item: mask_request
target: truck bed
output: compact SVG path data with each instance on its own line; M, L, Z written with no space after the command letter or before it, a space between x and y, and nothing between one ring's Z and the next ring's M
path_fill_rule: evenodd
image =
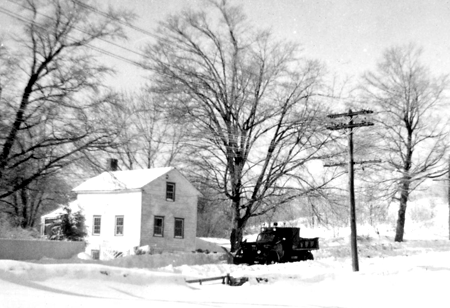
M298 238L300 239L296 242L298 243L294 243L293 248L295 250L315 250L319 249L319 238L317 237L315 238Z

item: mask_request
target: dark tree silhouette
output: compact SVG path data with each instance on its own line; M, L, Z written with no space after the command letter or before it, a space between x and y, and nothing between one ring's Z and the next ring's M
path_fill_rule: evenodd
M105 116L110 110L110 104L116 98L108 91L104 91L102 85L105 75L113 72L97 61L91 50L91 43L98 39L111 39L125 37L121 24L115 20L129 20L131 15L126 12L109 12L109 17L97 16L79 1L63 0L28 0L15 2L16 7L20 7L22 11L14 12L2 9L23 26L23 32L15 33L13 40L3 42L6 47L0 50L0 82L1 90L0 103L2 107L0 118L0 201L25 188L42 177L47 177L56 173L80 158L82 153L100 149L111 144L117 134L108 123L109 119Z

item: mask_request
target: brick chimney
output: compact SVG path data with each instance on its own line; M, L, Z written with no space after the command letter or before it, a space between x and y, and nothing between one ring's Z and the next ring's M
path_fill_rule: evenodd
M107 171L117 171L118 169L118 160L114 158L109 158L107 161L107 165L106 167Z

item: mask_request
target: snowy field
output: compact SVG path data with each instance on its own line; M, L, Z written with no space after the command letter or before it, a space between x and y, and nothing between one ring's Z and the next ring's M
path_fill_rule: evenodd
M352 272L348 233L346 229L327 230L323 229L303 230L303 236L320 236L321 249L314 253L315 261L268 265L240 266L227 264L222 252L208 254L194 253L133 256L100 263L76 258L69 260L59 261L46 259L37 261L24 262L0 260L0 307L117 307L149 307L154 304L160 307L335 307L343 308L350 307L450 307L447 293L450 276L450 243L445 224L438 227L422 224L410 225L403 244L392 241L393 230L383 229L359 228L359 272ZM188 284L184 280L220 276L227 274L236 277L248 277L248 282L241 286L222 285L220 281ZM226 243L226 240L207 239L212 242Z

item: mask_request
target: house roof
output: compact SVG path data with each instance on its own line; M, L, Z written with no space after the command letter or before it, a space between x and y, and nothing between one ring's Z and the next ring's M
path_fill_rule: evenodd
M132 170L108 172L104 172L99 175L89 179L73 189L74 192L110 191L131 190L140 189L158 178L175 169L172 167L166 167L162 168L157 168L136 170Z
M81 211L82 209L78 203L76 202L78 201L73 201L66 205L62 204L56 209L46 214L41 216L41 219L48 218L53 218L55 217L66 213L65 208L68 207L72 212Z

